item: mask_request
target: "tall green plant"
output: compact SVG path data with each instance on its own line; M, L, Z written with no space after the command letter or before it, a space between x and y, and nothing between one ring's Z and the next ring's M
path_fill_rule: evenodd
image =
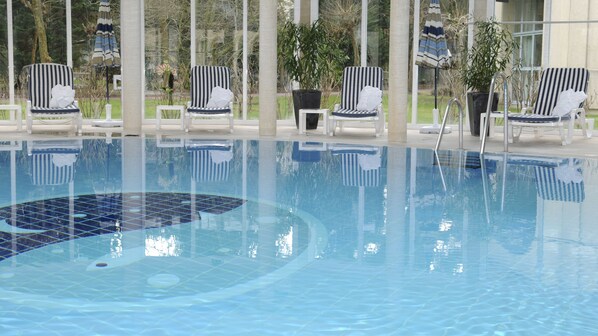
M476 31L474 38L474 44L471 50L463 50L466 56L466 62L462 62L461 72L460 76L467 89L479 92L489 92L489 88L492 79L495 73L504 71L510 63L513 51L517 45L510 32L493 19L486 21L476 21L475 26Z
M296 24L292 22L288 22L278 31L278 61L291 79L298 82L301 89L316 89L320 88L322 79L328 76L339 76L338 65L346 58L335 48L335 44L324 25L318 20L311 25L303 24Z

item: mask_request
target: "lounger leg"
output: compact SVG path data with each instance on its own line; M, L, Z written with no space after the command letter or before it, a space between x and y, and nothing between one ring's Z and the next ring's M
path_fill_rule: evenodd
M76 119L76 123L77 133L78 135L82 135L82 116L80 113Z
M384 129L384 123L385 123L383 115L379 115L379 117L375 122L375 132L376 132L375 136L378 137L383 133Z
M185 132L189 132L189 128L191 123L191 118L189 113L186 113L184 119L185 117L185 123L184 121L185 127Z
M507 127L508 137L508 143L513 143L514 141L514 136L513 129L514 129L511 123L508 123Z
M534 134L536 138L539 138L543 136L543 130L537 127L535 127L534 130Z
M332 119L329 119L330 125L329 124L330 130L330 135L333 136L335 135L336 125L336 121L333 117Z
M382 135L383 132L384 134L384 124L386 123L384 119L384 111L378 110L378 120L375 121L376 125L376 137L378 137Z
M566 140L566 144L571 144L572 142L573 132L574 128L575 116L572 116L569 121L568 123L567 136Z
M32 120L31 105L31 101L29 100L27 100L26 107L26 127L28 134L31 134L32 132Z
M511 126L512 128L512 132L511 132L513 140L513 142L514 142L518 141L522 132L522 127L520 126L514 126L516 127Z
M565 138L564 129L564 125L560 127L559 128L559 134L561 138L561 141L563 146L567 145L566 136Z
M27 117L26 126L28 134L32 134L32 119L33 119L31 114L28 114Z
M582 109L580 113L580 119L579 121L581 125L582 130L584 137L589 138L591 138L593 129L594 119L590 119L586 118L585 110Z
M559 134L561 138L562 145L564 146L570 143L571 143L574 119L572 117L567 123L567 134L565 134L565 129L564 131L565 124L561 122L559 122L558 126Z
M234 130L233 125L234 121L233 120L234 118L232 112L229 117L229 126L230 130L229 130L231 134L232 134Z
M594 125L594 119L592 118L586 118L585 127L585 135L587 138L591 138L592 136Z

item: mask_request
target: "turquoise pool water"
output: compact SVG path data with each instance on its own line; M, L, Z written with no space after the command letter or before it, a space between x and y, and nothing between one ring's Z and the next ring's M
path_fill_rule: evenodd
M595 316L598 306L598 161L575 158L547 158L507 155L486 155L457 151L435 152L413 148L294 142L127 138L108 142L104 139L2 142L0 151L0 335L585 335L598 334Z

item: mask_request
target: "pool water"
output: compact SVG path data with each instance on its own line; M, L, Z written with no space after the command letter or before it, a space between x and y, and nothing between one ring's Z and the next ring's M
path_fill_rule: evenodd
M598 161L578 158L550 158L455 151L435 152L423 149L328 143L231 140L129 138L8 142L0 145L0 335L510 335L598 335L598 220Z

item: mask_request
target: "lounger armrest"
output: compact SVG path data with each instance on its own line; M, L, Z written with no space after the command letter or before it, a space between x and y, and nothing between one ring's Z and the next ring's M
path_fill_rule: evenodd
M582 116L582 114L585 118L585 109L583 108L575 108L570 111L570 114L576 118L578 118Z
M523 107L521 110L521 114L528 114L532 112L533 111L533 107Z

